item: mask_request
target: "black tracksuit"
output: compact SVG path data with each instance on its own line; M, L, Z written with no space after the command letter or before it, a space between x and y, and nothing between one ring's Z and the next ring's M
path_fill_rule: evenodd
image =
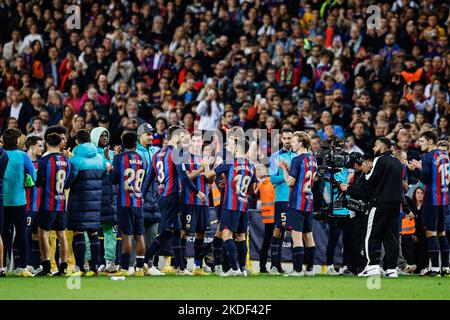
M399 252L400 204L403 198L402 187L402 166L399 160L393 156L392 151L387 151L380 156L375 158L373 167L370 173L366 175L366 181L356 191L354 186L349 186L348 193L351 197L354 193L368 196L372 195L371 199L372 207L368 216L367 226L364 245L366 256L368 260L368 265L380 265L381 244L383 244L386 255L385 257L386 269L395 269L397 266L397 261Z

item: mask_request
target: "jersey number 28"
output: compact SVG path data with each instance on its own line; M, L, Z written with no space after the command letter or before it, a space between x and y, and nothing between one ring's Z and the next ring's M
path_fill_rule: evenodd
M132 168L128 168L124 171L124 175L128 178L124 181L124 189L127 190L136 192L140 192L143 182L145 174L145 170L144 169L140 169L136 171ZM134 180L134 186L131 185Z

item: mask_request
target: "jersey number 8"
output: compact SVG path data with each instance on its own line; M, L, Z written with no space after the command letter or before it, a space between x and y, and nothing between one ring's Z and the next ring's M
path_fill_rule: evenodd
M66 176L66 171L64 170L58 170L56 174L56 183L55 187L56 191L58 194L62 194L64 192L64 188Z
M127 190L136 192L140 192L143 182L145 174L145 170L141 169L137 170L137 173L133 168L129 168L124 171L124 175L128 178L124 181L124 189ZM130 185L134 180L134 187Z

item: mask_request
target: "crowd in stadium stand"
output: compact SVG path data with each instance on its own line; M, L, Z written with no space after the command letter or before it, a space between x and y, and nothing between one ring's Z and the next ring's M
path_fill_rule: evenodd
M440 140L448 140L450 132L450 5L444 1L426 0L382 0L372 1L350 0L242 0L172 0L125 0L81 1L81 28L69 30L67 7L80 1L46 0L24 1L0 0L0 131L17 127L23 134L22 149L27 136L39 136L43 138L47 128L56 125L65 126L68 134L67 149L76 147L76 135L79 130L100 127L109 129L111 150L121 143L121 134L149 122L156 130L153 139L153 146L162 147L167 141L167 130L172 125L181 125L192 133L195 129L227 131L234 126L250 129L280 130L286 128L308 132L319 144L334 137L345 140L346 151L371 155L375 139L386 136L395 142L395 148L406 152L408 160L420 159L421 153L417 143L421 132L433 130ZM375 28L367 28L369 2L378 6L381 15ZM412 171L408 173L409 185L418 186L418 177Z

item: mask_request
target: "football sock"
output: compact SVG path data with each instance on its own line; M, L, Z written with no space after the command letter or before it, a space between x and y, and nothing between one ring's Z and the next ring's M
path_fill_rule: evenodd
M141 270L144 266L144 258L146 257L142 256L136 256L136 266L137 268L141 268Z
M218 237L214 237L213 242L213 249L214 261L214 265L217 266L221 264L221 261L223 249L223 241L222 239Z
M99 239L98 234L93 234L95 235L89 235L91 258L89 263L91 271L96 271L97 269L100 251L100 243Z
M238 270L237 258L236 255L237 251L235 243L236 242L232 239L227 239L229 240L224 241L224 247L231 266L233 270Z
M245 240L243 241L239 241L236 243L237 251L239 266L242 272L243 270L244 272L246 265L247 245L247 244Z
M431 260L432 266L434 268L439 268L439 253L440 251L439 246L439 242L437 238L437 236L427 237L427 243L428 255Z
M295 271L300 272L302 271L302 269L304 257L305 252L304 247L294 247L293 250L293 260L295 261L294 268Z
M120 265L122 270L128 271L129 266L130 262L130 253L122 253L121 257L120 261L121 259Z
M51 261L49 260L43 260L42 262L43 270L44 272L49 273L51 272Z
M194 245L194 262L197 267L201 267L204 254L204 239L199 239L195 238Z
M180 268L180 270L184 270L185 268L182 253L181 240L180 236L181 236L180 232L178 230L174 230L174 233L172 239L172 249L174 254L176 266Z
M185 238L181 238L181 243L182 257L183 261L185 260L186 248L187 243L187 239Z
M84 262L86 250L86 245L84 235L82 232L81 234L77 234L73 236L73 241L72 246L75 258L75 260L76 264L81 272L84 272Z
M280 258L280 245L282 242L281 238L274 237L272 236L270 245L271 251L271 262L272 266L278 267L280 263L281 259Z
M13 256L14 268L18 268L20 265L20 256L18 244L18 239L16 238L13 244Z
M37 240L33 240L32 243L32 265L34 269L38 269L40 264L40 258L41 258L40 254L39 241Z
M68 265L67 262L62 262L59 264L58 271L61 273L65 273L67 269Z
M447 239L444 235L443 237L438 237L439 241L441 256L441 266L442 268L446 268L449 267L449 244Z
M314 262L316 251L316 247L314 246L312 247L307 247L306 250L306 254L308 257L307 271L311 271L313 270Z
M161 234L159 234L156 238L151 244L147 250L145 257L150 268L151 267L153 266L152 259L153 261L153 256L159 251L163 244L170 240L172 236L172 232L168 230L163 230Z

